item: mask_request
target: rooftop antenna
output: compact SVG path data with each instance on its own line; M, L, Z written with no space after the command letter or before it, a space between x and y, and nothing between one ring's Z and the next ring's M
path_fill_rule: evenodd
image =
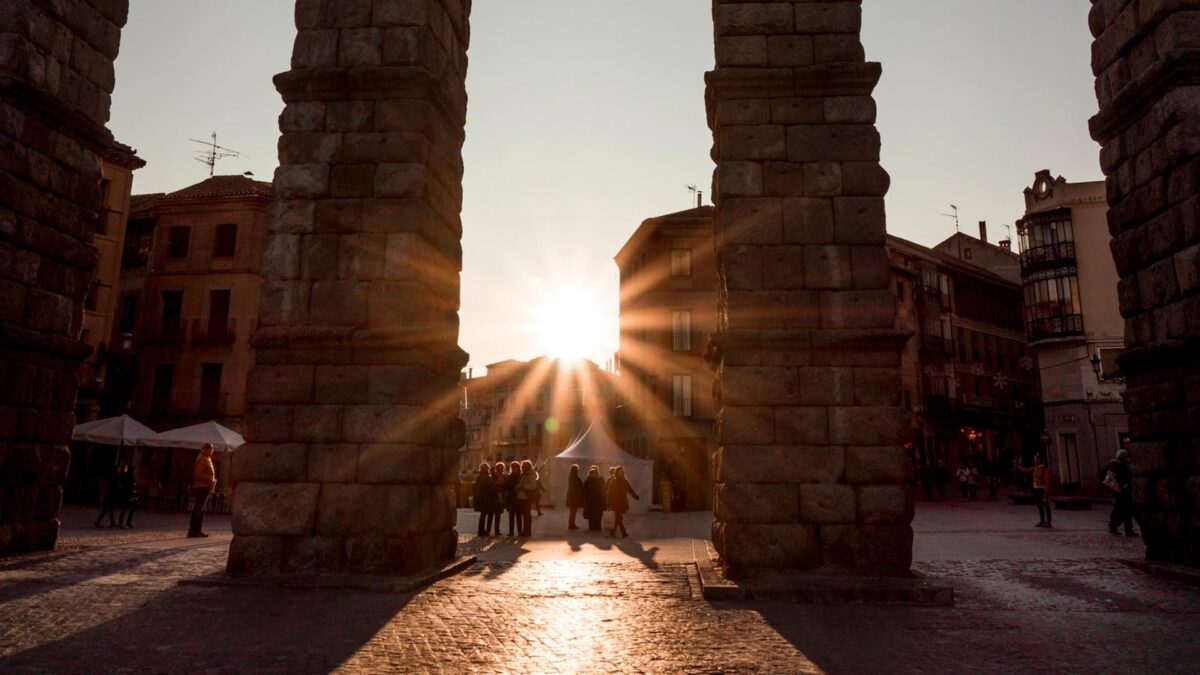
M1011 241L1012 228L1009 224L1005 224L1001 226L1006 230L1006 238Z
M210 174L210 178L215 175L215 167L217 162L222 159L231 158L239 158L243 156L239 151L234 150L217 145L217 133L213 132L211 136L212 141L203 141L195 139L188 139L192 142L205 146L205 149L196 151L197 156L195 160L209 167Z
M698 192L696 184L690 184L686 186L688 190L693 195L701 195L698 199L702 198L702 192Z
M960 231L959 228L960 225L959 220L959 210L957 206L953 204L949 205L953 213L946 213L940 214L943 216L953 218L955 222L956 233Z

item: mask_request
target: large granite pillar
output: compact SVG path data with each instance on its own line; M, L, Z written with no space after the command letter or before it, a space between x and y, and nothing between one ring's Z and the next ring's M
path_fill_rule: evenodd
M719 332L709 347L718 375L719 412L714 543L729 573L745 575L774 568L839 573L902 575L910 568L912 499L906 485L904 443L910 416L900 405L899 352L907 336L894 332L895 310L885 246L884 198L890 179L879 163L880 142L872 93L882 71L878 63L866 63L860 39L861 1L759 2L714 0L717 68L707 76L709 119L714 133L716 236L720 278Z
M100 203L101 155L113 140L106 128L121 30L127 17L125 0L5 0L0 5L0 383L0 552L53 549L59 530L58 516L69 459L67 444L72 434L79 368L91 349L80 340L82 305L98 255L92 244Z
M410 573L452 557L456 548L454 480L462 437L456 386L466 355L457 347L461 225L460 216L469 0L299 0L292 70L275 78L287 106L281 118L280 160L264 268L255 364L248 381L247 445L235 455L234 535L227 568L233 573Z
M1125 398L1133 441L1134 499L1149 559L1200 564L1200 0L1094 0L1089 21L1094 35L1093 61L1100 112L1091 122L1092 135L1102 145L1101 164L1107 180L1112 247L1118 273L1121 311L1126 320L1126 350L1117 362L1128 383Z

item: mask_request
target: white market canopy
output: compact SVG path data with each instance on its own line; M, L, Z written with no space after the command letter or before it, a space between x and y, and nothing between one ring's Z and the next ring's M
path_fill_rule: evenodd
M200 449L206 444L212 444L217 451L231 451L245 443L244 438L239 434L215 422L210 421L203 423L147 436L139 440L138 445L168 448Z
M72 439L87 442L112 445L134 445L142 438L154 435L154 431L127 415L102 419L77 425L74 429Z
M565 504L566 488L570 465L577 463L580 467L580 477L585 479L589 466L594 464L599 467L602 478L608 478L608 468L616 466L623 466L628 481L641 498L639 502L630 498L630 512L647 512L652 498L653 461L639 458L627 452L611 438L602 422L594 421L583 434L562 452L548 462L551 475L548 483L551 496L557 504Z

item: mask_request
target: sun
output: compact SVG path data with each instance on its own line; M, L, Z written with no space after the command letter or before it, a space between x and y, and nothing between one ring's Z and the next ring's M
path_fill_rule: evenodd
M580 286L567 284L540 288L532 308L534 315L530 324L539 351L553 358L574 361L586 358L596 359L602 356L605 350L605 331L604 312L609 309L592 290Z

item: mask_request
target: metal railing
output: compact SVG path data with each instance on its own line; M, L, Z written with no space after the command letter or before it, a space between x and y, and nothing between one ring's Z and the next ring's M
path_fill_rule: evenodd
M1031 340L1035 340L1065 336L1078 335L1083 333L1083 318L1081 314L1074 314L1054 317L1027 320L1026 324Z
M1032 248L1022 253L1020 257L1020 263L1023 270L1051 263L1068 262L1075 262L1075 247L1073 242L1060 242Z

